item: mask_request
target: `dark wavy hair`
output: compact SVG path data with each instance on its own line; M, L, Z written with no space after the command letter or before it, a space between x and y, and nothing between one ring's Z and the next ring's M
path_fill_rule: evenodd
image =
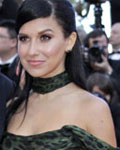
M77 32L76 30L75 15L74 10L71 4L68 0L25 0L20 7L18 11L16 22L16 30L18 34L22 25L29 21L33 20L33 19L49 17L51 16L55 17L56 20L58 24L62 27L63 31L65 37L67 37L73 32ZM71 52L67 53L65 63L65 68L69 75L72 81L73 82L80 87L84 89L86 89L85 84L85 76L84 69L83 60L80 48L80 41L78 36L77 34L77 39L73 48ZM25 73L25 84L23 90L20 94L17 99L15 98L13 98L13 100L12 104L8 107L8 111L7 115L8 121L16 111L20 104L24 101L25 101L25 108L27 108L27 104L29 96L29 93L31 89L32 78L26 71ZM21 64L19 78L18 83L19 85L19 82L22 70L22 66Z

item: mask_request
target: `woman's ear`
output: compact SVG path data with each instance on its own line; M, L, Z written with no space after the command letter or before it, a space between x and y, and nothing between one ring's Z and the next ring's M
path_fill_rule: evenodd
M67 37L67 41L66 52L68 52L72 51L72 49L76 41L77 37L77 33L76 32L72 32L68 38Z

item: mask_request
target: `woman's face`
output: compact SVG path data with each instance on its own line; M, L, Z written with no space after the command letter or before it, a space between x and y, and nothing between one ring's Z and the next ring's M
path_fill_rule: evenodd
M50 77L55 75L65 70L64 65L66 53L67 50L69 50L71 44L70 43L70 37L66 38L64 36L63 31L61 27L56 21L53 17L48 17L46 18L39 18L28 22L23 25L20 29L18 37L18 51L20 58L22 64L27 72L34 77Z

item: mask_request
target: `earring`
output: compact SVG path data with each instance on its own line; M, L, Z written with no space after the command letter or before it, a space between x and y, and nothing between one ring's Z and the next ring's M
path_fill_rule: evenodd
M73 50L70 49L65 52L68 53L69 53Z

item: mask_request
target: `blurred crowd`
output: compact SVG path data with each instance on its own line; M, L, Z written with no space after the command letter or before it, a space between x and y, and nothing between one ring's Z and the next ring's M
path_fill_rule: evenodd
M86 82L87 90L93 94L103 99L107 102L110 107L113 118L116 133L117 143L120 147L120 12L120 0L110 0L111 8L111 18L112 20L110 37L108 37L103 29L94 29L89 33L82 28L78 26L78 33L82 44L81 49L83 53L84 65L86 73ZM6 96L1 96L0 105L0 114L5 114L2 109L5 104L3 99L8 100L12 97L12 93L14 89L16 83L18 79L18 74L20 66L19 65L19 57L17 53L17 34L15 30L15 19L17 12L17 10L22 0L3 0L0 10L0 72L0 85L1 89L5 89L4 91L0 90L0 95L8 95ZM112 49L112 53L109 53L109 49L108 45L111 45ZM24 84L24 79L22 79L19 91L22 87L23 82ZM24 72L22 77L24 78Z
M99 97L100 97L106 101L110 107L114 123L116 133L117 141L118 146L120 146L120 17L119 13L120 9L120 2L116 0L114 1L110 0L111 10L111 30L109 38L103 28L99 29L95 28L90 32L89 33L82 28L80 26L78 29L78 33L82 43L83 58L85 63L85 67L87 82L86 81L87 90L93 94ZM112 48L112 52L110 52L109 48L109 44Z

